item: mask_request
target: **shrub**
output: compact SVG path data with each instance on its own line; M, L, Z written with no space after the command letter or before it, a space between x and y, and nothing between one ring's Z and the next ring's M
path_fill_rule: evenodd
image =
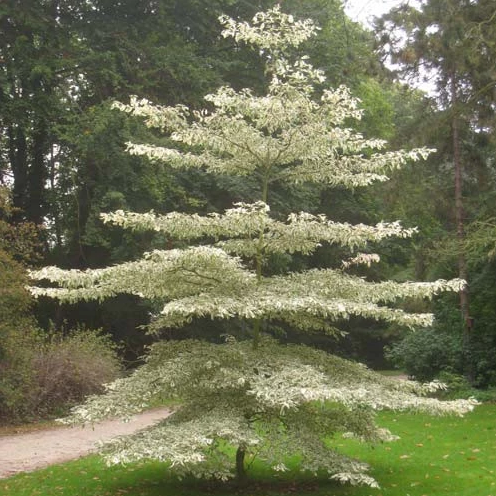
M85 398L89 394L101 392L103 382L110 382L118 377L121 367L116 348L110 338L97 331L78 329L63 336L60 332L47 334L37 329L35 320L31 313L32 298L26 290L27 280L25 265L35 261L39 251L37 229L32 224L9 224L13 213L7 189L0 187L0 422L7 423L48 416L62 411Z
M430 328L407 334L404 339L385 350L385 356L395 366L404 370L409 375L420 381L429 381L438 376L440 372L460 372L462 368L462 341L460 335L452 333L443 332L435 328Z
M20 418L25 407L25 398L30 389L33 376L31 369L33 354L39 346L39 341L34 321L29 312L31 299L24 287L27 282L24 268L18 263L5 251L0 248L0 418L4 421Z
M48 334L38 330L30 308L32 300L25 288L27 283L26 270L21 264L15 261L11 255L0 247L0 422L6 423L23 421L57 414L88 396L101 391L102 383L114 380L119 374L121 367L116 348L108 336L103 335L101 331L93 331L81 328L65 334L52 332Z
M88 395L102 392L104 383L114 380L119 376L121 369L121 363L118 357L116 346L108 335L102 334L102 330L91 330L80 328L62 337L59 332L50 334L41 348L33 357L32 368L35 377L30 399L33 411L39 416L44 416L56 413L78 403Z
M60 415L89 395L101 392L104 384L117 378L121 371L121 363L118 357L116 346L109 337L98 330L76 329L65 336L53 333L47 335L33 329L26 329L10 336L5 355L0 362L0 416L3 423L24 421Z
M485 402L496 403L496 388L478 389L471 386L466 378L461 375L447 372L441 372L439 375L439 380L447 385L447 389L439 394L444 399L467 399L472 397L481 402Z
M26 397L30 394L34 377L31 364L33 360L33 356L39 344L37 333L29 327L18 331L9 333L2 329L2 346L0 360L0 423L7 423L19 421L27 417L29 410L29 406L26 402Z

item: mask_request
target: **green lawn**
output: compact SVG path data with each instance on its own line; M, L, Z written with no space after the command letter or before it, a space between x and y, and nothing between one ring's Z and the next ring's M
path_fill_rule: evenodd
M380 423L402 437L400 441L371 447L352 441L336 440L341 450L369 462L373 467L372 475L381 483L381 489L354 488L296 475L290 475L297 483L272 476L259 469L253 474L254 485L243 491L216 484L205 485L194 481L177 482L160 464L154 463L124 467L105 467L97 456L93 456L36 472L0 480L0 496L117 496L121 495L144 496L190 496L209 494L266 496L278 494L354 496L496 496L496 405L483 405L463 418L446 417L442 418L416 414L398 414L387 412L380 414Z

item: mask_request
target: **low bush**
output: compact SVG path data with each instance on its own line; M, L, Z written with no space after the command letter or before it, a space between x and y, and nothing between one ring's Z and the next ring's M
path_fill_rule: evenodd
M24 400L31 386L31 381L34 376L31 370L33 354L39 347L40 343L34 320L30 313L31 298L25 288L27 282L26 269L9 254L0 247L0 420L4 423L20 416L21 412L24 408Z
M478 389L473 387L464 376L447 372L441 372L438 378L440 381L447 385L447 389L440 392L440 396L444 399L450 400L455 399L467 399L472 397L483 403L496 403L496 388Z
M83 400L87 395L101 392L104 383L111 381L118 377L121 371L121 364L115 345L108 336L97 330L78 329L63 336L55 333L45 335L40 331L28 329L11 336L5 350L4 356L0 361L0 417L2 423L8 423L33 420L62 414L71 406Z
M70 406L83 400L86 395L100 392L103 383L112 381L120 374L121 365L115 344L101 332L82 328L70 332L54 331L48 333L38 330L31 312L32 299L26 289L27 281L26 268L0 245L0 423L5 424L59 415Z
M49 336L39 351L34 355L32 363L32 370L35 376L32 391L29 399L33 411L38 416L50 415L82 401L88 395L103 392L103 384L111 381L117 378L121 370L121 363L118 357L116 346L108 335L103 334L100 330L91 330L80 328L62 337L59 333L54 333Z
M420 381L429 381L435 378L442 372L459 373L462 369L462 343L461 336L455 333L447 333L435 328L429 328L407 334L404 339L385 350L385 356L396 367L403 370L409 375Z

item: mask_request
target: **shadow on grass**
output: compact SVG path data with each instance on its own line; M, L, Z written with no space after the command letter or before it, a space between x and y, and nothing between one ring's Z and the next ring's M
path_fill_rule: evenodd
M337 494L342 485L325 477L316 477L291 470L284 474L275 474L267 470L253 470L246 482L240 485L235 481L206 481L190 477L179 480L164 464L156 463L147 463L127 471L125 468L119 471L119 477L108 482L105 487L109 494L114 495L127 494L153 496L190 496L201 495L238 496L250 496L254 494L269 496L292 494L313 496ZM85 493L89 496L94 496L90 493Z

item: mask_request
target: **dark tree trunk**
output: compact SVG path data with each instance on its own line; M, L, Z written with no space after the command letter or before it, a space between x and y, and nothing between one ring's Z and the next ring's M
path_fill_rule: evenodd
M78 189L75 194L76 206L76 225L70 245L70 257L72 266L85 269L88 265L88 261L85 247L83 241L86 230L88 220L90 216L91 208L93 202L95 198L95 190L99 180L99 176L98 167L93 158L89 157L84 157L80 163L80 171L81 175L78 181Z
M17 221L23 220L25 210L27 205L28 185L28 163L26 138L24 130L20 125L14 126L13 124L8 127L9 151L9 159L14 180L12 195L13 206L19 210L14 213L14 220Z
M28 180L29 182L29 203L27 206L27 214L28 220L38 225L43 223L45 213L45 192L46 168L45 164L47 151L47 126L45 120L41 119L36 123L36 127L33 131L32 142L32 161L29 170Z
M245 483L247 475L245 466L244 462L246 453L245 448L240 446L237 450L236 455L236 473L237 483L241 484Z
M62 249L63 243L62 233L61 218L61 211L59 206L56 201L47 207L50 211L53 221L56 246L58 249ZM51 145L50 156L48 164L48 178L50 187L50 191L55 192L57 187L56 180L56 175L57 171L56 158L53 145Z

